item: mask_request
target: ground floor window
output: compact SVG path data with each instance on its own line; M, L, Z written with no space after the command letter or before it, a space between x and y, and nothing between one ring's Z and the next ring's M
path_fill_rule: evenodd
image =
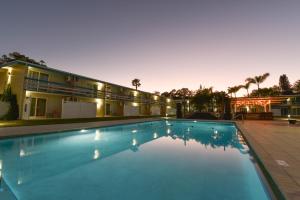
M106 103L105 112L106 115L110 115L111 111L111 109L110 104Z
M45 116L46 114L46 99L40 98L31 98L30 115L31 116Z

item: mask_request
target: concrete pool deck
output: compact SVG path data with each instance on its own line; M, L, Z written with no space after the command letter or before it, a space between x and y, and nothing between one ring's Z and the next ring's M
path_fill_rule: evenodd
M267 171L286 199L293 200L300 200L300 125L290 125L285 121L240 121L236 123L257 156L264 166Z
M60 124L42 125L26 126L6 127L0 128L0 139L11 137L23 136L27 135L31 135L43 133L59 132L69 130L84 129L109 126L115 125L119 125L133 123L150 121L162 119L163 118L158 117L154 117L156 118L150 118L128 119L120 120L102 121L94 122L74 123Z

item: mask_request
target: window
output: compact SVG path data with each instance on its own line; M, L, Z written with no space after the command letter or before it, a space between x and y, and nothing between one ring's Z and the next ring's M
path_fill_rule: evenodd
M31 70L29 70L28 75L28 77L34 79L38 79L39 75L39 73Z
M40 75L39 80L46 81L48 81L49 77L49 75L44 73L40 73Z
M36 116L45 116L46 114L46 99L42 99L38 98L37 101L36 106L37 104L36 109Z
M105 113L106 115L110 115L110 111L111 113L110 108L110 104L107 103L105 109L106 107L106 112Z
M35 116L36 101L36 98L31 98L30 114L30 116Z
M45 116L46 114L46 99L38 98L31 98L30 115L31 116Z

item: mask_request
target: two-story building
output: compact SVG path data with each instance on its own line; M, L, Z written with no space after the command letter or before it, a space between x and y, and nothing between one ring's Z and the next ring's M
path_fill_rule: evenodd
M2 94L6 87L10 85L13 93L17 95L17 100L19 108L19 114L20 118L25 119L58 118L82 118L93 117L116 116L138 116L161 115L159 116L174 115L176 112L176 105L172 99L146 92L91 78L59 70L42 65L34 64L16 60L2 65L0 65L0 94Z

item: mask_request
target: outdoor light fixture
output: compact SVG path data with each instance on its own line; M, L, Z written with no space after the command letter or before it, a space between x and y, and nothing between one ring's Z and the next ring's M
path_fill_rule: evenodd
M102 100L100 99L96 99L97 107L97 109L101 109L100 108L102 104Z
M138 103L135 103L135 102L131 104L135 107L139 106L138 105Z
M138 95L138 91L133 91L133 95L136 97Z
M104 84L99 82L98 84L97 82L97 88L98 90L102 90L102 89L104 85Z
M11 83L12 69L11 67L6 68L8 69L8 71L7 76L8 74L7 84L10 84Z
M171 102L171 99L168 98L167 101L168 103Z
M288 117L289 118L292 116L289 114Z
M133 131L132 129L132 133L136 133L137 131L135 128Z
M158 96L153 96L154 100L157 100L158 98Z

